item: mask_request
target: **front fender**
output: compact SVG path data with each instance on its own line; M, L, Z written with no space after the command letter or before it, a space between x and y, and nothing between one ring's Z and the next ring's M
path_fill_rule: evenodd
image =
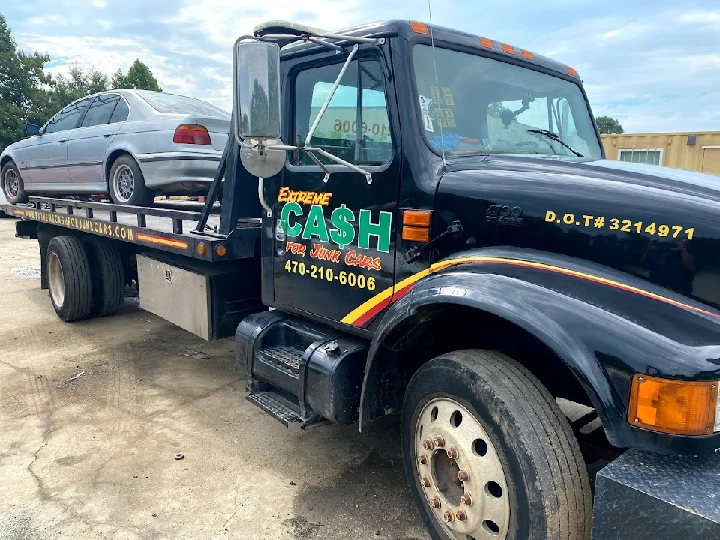
M674 437L632 427L625 421L631 378L636 373L653 374L670 378L716 380L720 377L720 315L703 305L624 273L572 258L524 250L489 249L467 252L454 259L465 261L451 266L442 261L433 266L438 269L415 283L409 293L391 305L378 327L369 352L361 402L361 423L370 420L372 405L378 398L377 376L380 370L376 361L378 350L402 323L432 304L451 304L471 307L492 314L520 327L541 341L567 365L585 390L598 413L611 443L620 447L637 446L655 450L664 448L679 451L700 445L713 449L719 445L718 434L705 437Z

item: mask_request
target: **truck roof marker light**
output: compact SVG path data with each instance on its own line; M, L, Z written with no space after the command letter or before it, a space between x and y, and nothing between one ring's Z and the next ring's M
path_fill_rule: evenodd
M567 70L568 74L574 77L579 77L578 72L573 68L569 66L567 66Z
M534 57L533 53L529 51L524 49L520 49L522 56L526 59L532 61L534 61Z
M501 43L501 47L503 51L504 52L508 54L515 55L515 51L513 46L507 44Z
M631 425L659 432L680 435L709 435L715 431L718 403L718 381L683 381L663 379L644 375L635 375L632 380L628 416L628 421Z
M403 225L409 225L419 227L429 227L431 223L431 216L432 212L428 210L405 210L403 213Z
M481 46L490 49L495 49L495 47L494 42L490 39L482 37L479 38L480 44Z
M419 22L412 21L409 23L412 30L416 33L425 35L429 35L429 29L427 25L423 23Z

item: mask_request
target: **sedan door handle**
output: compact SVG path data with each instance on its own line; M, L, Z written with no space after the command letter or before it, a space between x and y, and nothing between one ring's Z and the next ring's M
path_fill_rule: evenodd
M107 138L113 135L111 134L113 133L106 133L102 135L104 136L103 137Z
M61 139L57 142L63 143L67 142L68 139Z

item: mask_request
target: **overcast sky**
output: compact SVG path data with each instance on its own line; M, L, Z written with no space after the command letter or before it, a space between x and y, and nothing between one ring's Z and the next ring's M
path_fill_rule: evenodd
M584 81L595 116L608 115L619 119L627 132L720 130L720 0L542 0L433 0L433 23L504 41L574 66ZM272 19L292 20L330 30L376 20L395 18L428 21L428 0L314 0L310 2L221 0L180 0L172 1L132 0L21 0L0 7L19 45L25 50L46 52L51 56L50 72L63 72L74 62L112 74L120 67L125 71L136 57L148 65L166 91L202 98L226 109L231 109L232 44L238 35L251 32L256 23Z

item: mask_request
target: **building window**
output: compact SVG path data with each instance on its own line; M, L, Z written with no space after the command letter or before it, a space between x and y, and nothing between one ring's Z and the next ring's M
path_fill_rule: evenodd
M657 148L655 149L622 149L618 150L618 160L627 162L648 164L655 165L661 165L662 159L662 149Z

